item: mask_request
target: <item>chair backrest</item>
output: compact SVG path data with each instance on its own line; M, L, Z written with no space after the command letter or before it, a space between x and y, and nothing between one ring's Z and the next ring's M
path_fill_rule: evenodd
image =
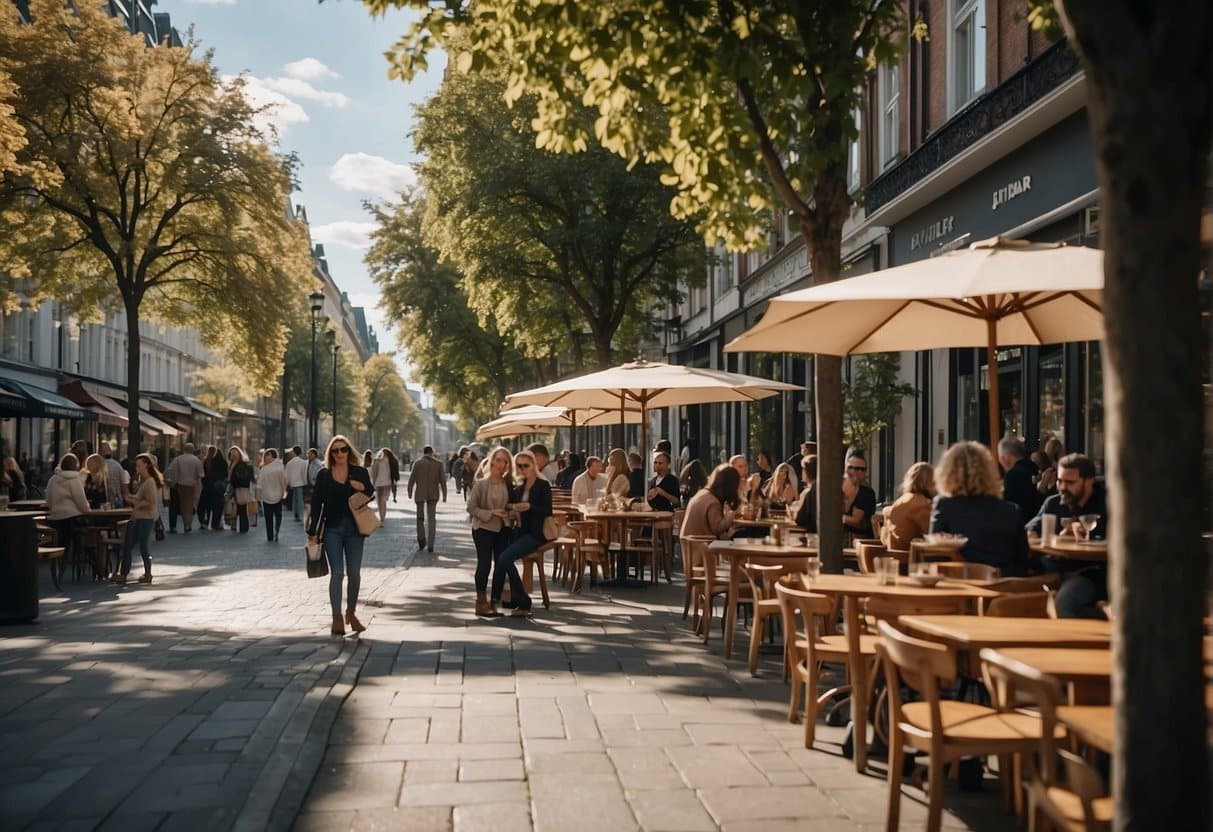
M1038 576L1009 578L1003 577L989 584L988 588L1007 594L1032 593L1039 592L1046 587L1055 589L1060 584L1060 575L1055 572Z
M795 579L791 576L787 576L775 582L775 592L780 604L781 616L786 649L791 650L797 636L803 637L808 645L807 661L814 661L815 642L826 629L826 622L830 619L834 606L832 600L827 596L796 588L790 584ZM803 628L798 630L795 619L799 614Z
M964 561L960 549L953 547L932 546L921 539L911 540L910 547L910 562L915 563L927 561Z
M674 510L671 521L673 533L675 537L679 536L685 515L685 509L679 508Z
M598 521L592 520L578 520L572 521L567 524L570 531L577 541L577 546L584 546L588 540L599 538L600 529Z
M931 731L938 738L942 723L940 711L940 687L951 683L957 674L954 654L948 646L911 637L902 633L885 621L879 621L878 625L880 636L876 651L883 661L890 697L890 723L895 724L901 721L901 705L900 689L902 682L919 691L929 706Z
M983 675L995 706L1001 711L1012 711L1027 703L1034 704L1038 709L1041 721L1040 767L1033 758L1025 761L1030 775L1047 787L1055 783L1055 762L1054 733L1057 723L1056 709L1064 700L1062 688L1057 679L1022 662L1005 657L996 650L985 648L980 651ZM1029 759L1035 755L1023 755Z
M717 538L705 535L686 535L679 538L679 543L684 559L684 570L689 579L693 574L694 568L701 568L705 566L709 544Z
M1048 592L1041 592L1005 594L986 601L985 615L997 617L1016 617L1045 618L1049 617L1047 612Z
M884 546L880 544L862 540L856 542L854 547L856 551L860 572L864 574L873 574L875 571L875 558L885 556L886 550Z
M881 535L882 528L885 522L886 517L882 509L878 508L873 514L871 518L871 524L874 536L879 539Z
M1077 795L1083 810L1085 830L1094 830L1106 828L1107 824L1097 819L1093 805L1095 800L1106 793L1106 787L1100 774L1083 758L1067 750L1057 749L1056 754L1060 756L1065 766L1066 780L1070 791Z
M775 599L775 585L780 577L803 570L805 564L792 562L777 564L769 564L753 563L748 561L743 564L743 571L750 585L754 599L758 601Z
M1000 569L987 564L964 562L955 562L949 561L935 564L939 574L955 579L988 581L1000 578L1001 574Z

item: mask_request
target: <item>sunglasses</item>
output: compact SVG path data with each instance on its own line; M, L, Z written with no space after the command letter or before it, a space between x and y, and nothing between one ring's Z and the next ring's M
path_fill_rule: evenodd
M332 448L332 453L346 453L350 450L348 446L340 446Z
M527 463L520 463L515 466L520 470L529 470L532 466Z
M858 471L865 471L867 470L866 466L847 466L847 470Z

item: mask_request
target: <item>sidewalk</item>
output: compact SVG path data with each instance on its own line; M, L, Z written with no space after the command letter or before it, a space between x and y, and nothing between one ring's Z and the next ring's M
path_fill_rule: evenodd
M682 585L573 596L554 584L551 611L537 607L534 619L477 620L472 614L472 546L465 530L433 556L419 557L362 640L371 649L355 689L346 700L295 828L301 832L360 829L455 830L734 830L855 830L884 828L886 787L881 768L864 777L839 753L844 731L818 725L816 751L803 748L803 727L786 722L788 688L780 681L777 654L765 655L759 678L749 676L744 649L727 663L721 657L719 629L705 648L682 619ZM1001 810L995 781L988 780L984 794L961 794L949 783L945 828L994 830L1018 828ZM907 787L902 809L902 827L913 830L925 823L925 795Z

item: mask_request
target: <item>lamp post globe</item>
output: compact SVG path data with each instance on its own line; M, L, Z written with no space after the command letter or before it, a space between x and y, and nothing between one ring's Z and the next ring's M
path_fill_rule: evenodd
M309 447L318 447L318 435L317 384L316 343L316 328L319 315L323 308L325 296L322 292L316 291L309 296L311 313L311 379L309 403Z

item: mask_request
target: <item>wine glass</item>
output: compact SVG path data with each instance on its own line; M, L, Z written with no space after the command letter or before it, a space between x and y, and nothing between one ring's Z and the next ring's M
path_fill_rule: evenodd
M1085 539L1090 540L1092 532L1094 531L1101 516L1097 514L1085 514L1078 517L1079 521L1085 532Z
M811 557L806 560L805 576L810 583L818 578L821 573L821 562L819 557Z

